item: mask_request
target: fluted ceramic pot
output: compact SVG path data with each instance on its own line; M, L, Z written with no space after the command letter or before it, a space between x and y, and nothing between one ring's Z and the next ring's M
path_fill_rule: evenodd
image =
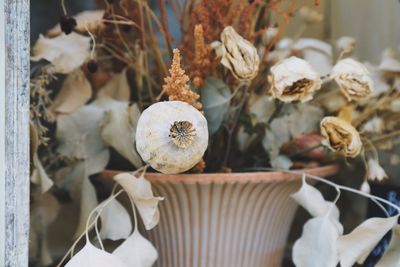
M293 218L298 205L289 197L301 186L301 175L278 172L254 172L250 173L183 174L169 175L150 173L146 174L146 178L151 181L155 195L166 197L160 204L160 212L161 216L159 225L152 230L147 232L147 238L152 242L159 252L159 258L155 265L159 267L266 267L281 266L286 242ZM304 171L310 174L321 176L328 176L334 174L337 170L337 166L327 166ZM102 175L110 178L118 173L114 171L106 171Z

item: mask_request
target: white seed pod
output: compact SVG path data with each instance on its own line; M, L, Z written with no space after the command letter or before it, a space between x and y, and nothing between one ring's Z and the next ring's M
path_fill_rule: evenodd
M136 133L136 148L143 160L156 170L166 174L174 174L183 172L189 170L201 160L208 145L208 131L207 122L204 116L196 109L187 103L179 101L166 101L156 103L144 110L138 121Z

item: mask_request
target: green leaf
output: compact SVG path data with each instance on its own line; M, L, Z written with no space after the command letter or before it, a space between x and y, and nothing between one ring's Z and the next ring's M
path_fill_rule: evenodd
M200 90L203 107L208 124L209 133L214 134L220 127L228 111L231 97L231 92L228 86L221 80L213 77L208 77L206 82Z

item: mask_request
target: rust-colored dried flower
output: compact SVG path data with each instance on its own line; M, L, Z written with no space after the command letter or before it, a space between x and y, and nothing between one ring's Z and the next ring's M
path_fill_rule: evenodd
M200 96L196 93L190 90L188 83L190 78L186 75L184 70L182 69L180 64L181 60L180 53L178 49L173 49L173 59L172 64L169 70L169 76L164 79L165 83L163 86L163 89L168 96L170 101L177 100L185 102L191 105L197 109L201 111L202 105L197 101Z
M204 37L204 33L203 28L201 24L196 24L194 30L194 47L195 53L193 65L193 74L192 74L194 86L198 88L202 86L204 82L204 79L210 66L210 53L212 49L210 45L206 44Z

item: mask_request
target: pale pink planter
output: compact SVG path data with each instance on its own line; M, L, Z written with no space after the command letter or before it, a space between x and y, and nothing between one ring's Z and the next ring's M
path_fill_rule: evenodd
M179 174L181 175L146 174L146 178L151 181L156 195L166 197L160 205L161 220L158 226L146 234L159 252L159 259L154 266L163 267L269 267L281 266L284 250L291 224L298 205L290 198L290 194L299 189L301 182L301 176L278 172L251 172L253 173ZM306 170L307 173L321 176L328 176L337 172L336 165ZM102 177L112 177L118 172L106 171Z

